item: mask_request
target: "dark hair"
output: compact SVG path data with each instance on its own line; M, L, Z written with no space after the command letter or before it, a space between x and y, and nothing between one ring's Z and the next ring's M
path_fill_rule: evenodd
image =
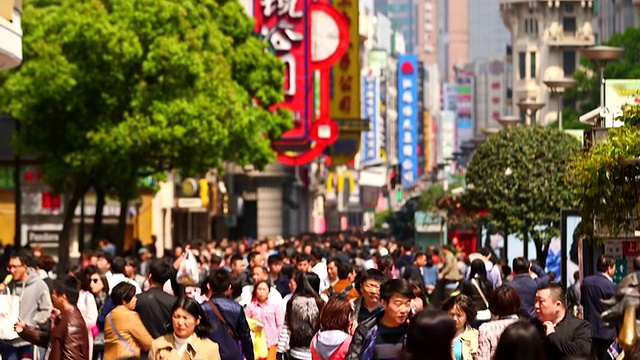
M13 254L8 258L12 259L16 258L20 260L21 264L26 266L27 267L32 267L32 263L36 260L35 259L31 253L24 250L22 250L18 252Z
M477 313L475 306L471 298L465 295L461 294L456 296L453 296L446 300L441 306L442 310L449 311L456 305L465 313L467 319L467 323L475 320Z
M47 272L52 271L55 266L55 261L53 257L45 254L38 260L38 265L39 267Z
M97 274L101 274L100 270L94 265L89 265L77 275L77 279L79 280L81 289L86 291L90 291L90 284L91 280L90 279L92 275Z
M243 261L243 260L242 256L238 255L233 255L230 260L230 264L229 264L230 266L236 262L237 261Z
M346 263L344 264L338 264L337 275L338 275L338 279L341 280L347 279L349 275L353 272L353 266L350 264Z
M222 258L219 256L215 254L214 254L212 255L211 255L209 263L212 265L220 265L222 262Z
M541 285L537 288L536 292L543 290L549 290L551 296L554 301L560 301L563 307L566 308L566 296L565 291L561 285L556 283L549 283Z
M343 296L336 295L330 298L329 300L322 308L317 319L316 331L340 330L348 334L350 324L352 308L351 307L351 303Z
M368 280L373 280L381 283L384 281L385 277L381 271L377 269L369 269L359 274L356 278L355 283L355 287L358 293L361 294L361 290L360 289L363 283L364 283Z
M267 261L268 265L271 265L282 262L282 258L279 255L275 254L269 256Z
M519 313L521 306L521 300L517 291L511 287L506 285L502 285L491 292L489 299L489 309L491 313L499 317L511 315Z
M513 260L512 265L513 270L515 274L524 274L528 273L530 266L530 264L528 260L522 257L518 257Z
M176 302L173 307L171 311L172 317L176 310L180 309L184 310L193 316L198 320L199 318L199 324L196 325L195 329L195 333L198 337L203 339L208 338L209 334L213 331L213 329L202 309L202 308L196 301L191 298L185 296L181 296ZM167 333L173 333L173 322L171 322L168 329Z
M256 256L260 255L260 253L255 251L251 251L247 256L247 260L249 264L254 260Z
M404 279L391 279L382 283L380 289L380 299L388 302L394 295L398 295L410 299L414 299L414 293L411 287L408 282Z
M323 249L319 246L314 246L313 248L312 246L311 255L312 259L314 258L319 261L324 257L324 253Z
M412 319L406 337L406 345L398 357L399 360L453 360L451 350L452 342L456 333L456 329L455 322L444 313L434 310L429 309L420 312ZM425 339L429 339L430 346L425 346Z
M267 287L269 289L269 293L271 290L270 286L268 282L269 281L263 280L258 282L254 285L254 286L252 294L252 300L257 300L257 290L259 285L264 283Z
M115 307L116 306L122 305L125 303L129 303L133 298L136 294L136 290L135 286L127 282L121 282L115 286L111 292L110 296Z
M479 249L479 253L484 257L490 256L491 255L491 251L488 247L484 247Z
M160 259L153 259L149 265L149 273L151 277L150 281L153 283L162 285L168 281L171 277L172 271L171 265L164 261Z
M390 255L387 255L379 257L378 262L378 268L382 275L383 273L383 277L390 278L392 277L392 271L394 264L393 258ZM360 287L356 287L357 290Z
M110 264L112 264L114 260L114 256L110 253L102 250L96 253L96 257L99 258L103 258Z
M510 360L514 359L523 360L545 360L545 349L543 345L543 338L537 330L534 325L524 321L518 321L505 328L501 335L497 344L493 360Z
M228 290L231 285L232 280L231 275L227 270L223 269L216 269L211 272L208 276L206 280L210 290L215 294L223 294Z
M426 256L424 257L428 256L423 252L420 251L416 252L413 258L413 261L415 261L421 257Z
M296 283L296 289L293 296L299 296L312 297L320 299L319 295L320 279L318 275L312 272L296 272L294 280Z
M111 272L114 274L122 274L124 271L125 263L126 265L124 258L118 256L118 257L113 258L113 260L111 264Z
M606 272L608 268L616 266L615 265L615 261L613 257L605 255L601 255L597 260L596 267L598 272Z
M482 279L486 280L487 278L486 266L483 260L479 259L477 259L472 261L470 268L469 279L470 279L476 278L476 276Z
M68 276L63 276L55 280L52 285L52 292L55 291L57 295L65 295L69 303L75 305L77 304L79 295L80 287L78 280L74 277L66 275Z
M426 300L426 296L424 291L424 287L421 281L417 279L412 278L408 280L407 280L411 289L413 293L413 298L417 298L421 300L422 302L423 308L427 306Z
M637 256L633 261L633 267L635 271L640 271L640 256Z
M296 253L295 259L296 263L305 261L310 262L311 262L311 256L305 253L298 253L297 255Z
M339 268L342 263L342 261L337 257L333 257L327 260L327 265L333 262L336 266L337 267ZM339 270L338 271L339 273Z
M127 256L124 258L125 262L125 266L129 266L136 267L138 266L138 261L136 257L132 256Z

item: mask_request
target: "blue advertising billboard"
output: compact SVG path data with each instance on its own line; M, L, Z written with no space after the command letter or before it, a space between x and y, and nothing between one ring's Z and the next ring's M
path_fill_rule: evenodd
M418 156L417 152L418 138L418 128L417 119L418 113L417 104L418 100L417 95L417 87L418 63L416 55L401 55L398 59L398 71L397 75L398 87L398 155L401 172L401 176L402 186L405 188L413 186L417 180L418 176Z
M379 136L378 132L379 94L379 84L377 76L371 75L362 75L362 82L363 95L362 104L362 118L368 121L370 130L362 133L361 147L362 145L361 160L362 166L372 165L376 165L381 162L380 155Z

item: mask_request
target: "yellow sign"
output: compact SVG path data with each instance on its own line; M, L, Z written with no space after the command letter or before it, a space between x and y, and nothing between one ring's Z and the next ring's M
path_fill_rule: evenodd
M360 148L360 142L362 137L361 132L369 130L369 124L368 120L354 119L352 120L336 120L336 124L338 125L339 133L338 139L334 143L329 146L329 155L331 159L331 166L334 167L344 165L352 161Z
M423 147L424 167L423 172L426 173L430 171L433 166L431 163L430 149L431 143L431 123L430 114L429 110L425 110L423 120Z
M354 0L338 0L333 2L333 7L344 16L349 28L349 45L348 49L336 65L332 66L332 95L330 103L330 116L333 120L356 119L361 119L360 92L360 79L359 36L359 16L358 1Z

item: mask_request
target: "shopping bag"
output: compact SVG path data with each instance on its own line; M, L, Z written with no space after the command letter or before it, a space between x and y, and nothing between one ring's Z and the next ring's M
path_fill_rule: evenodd
M191 286L198 284L199 280L199 274L198 263L195 256L189 249L185 253L184 258L179 267L176 277L177 282L182 285Z
M0 294L0 340L9 341L17 339L19 336L14 330L14 326L19 316L20 300L18 296L12 295L8 287L6 288L6 294Z

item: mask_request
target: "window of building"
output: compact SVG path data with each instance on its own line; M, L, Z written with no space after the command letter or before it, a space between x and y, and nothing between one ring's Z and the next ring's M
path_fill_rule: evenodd
M563 51L562 57L562 61L564 74L565 77L571 77L574 72L576 68L576 52L574 51Z
M535 79L536 77L536 52L530 52L530 78Z
M529 34L536 35L538 34L538 21L534 18L526 18L524 21L524 30L525 34Z
M566 33L575 33L577 28L576 23L576 18L574 17L563 17L563 31Z
M524 52L519 52L519 77L521 80L526 78L526 53Z

